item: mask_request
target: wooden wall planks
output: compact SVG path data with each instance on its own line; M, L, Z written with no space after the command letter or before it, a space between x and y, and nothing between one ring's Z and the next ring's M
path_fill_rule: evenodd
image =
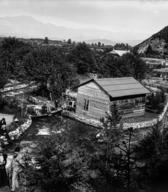
M107 100L109 100L109 96L98 87L94 82L91 82L78 88L78 93L81 94L96 98Z
M109 106L110 100L108 96L94 83L92 82L88 84L83 86L78 89L77 102L76 114L77 113L83 115L89 118L92 118L99 119L105 116L105 113L109 110ZM84 103L85 99L89 100L89 106L88 111L85 111L84 108Z

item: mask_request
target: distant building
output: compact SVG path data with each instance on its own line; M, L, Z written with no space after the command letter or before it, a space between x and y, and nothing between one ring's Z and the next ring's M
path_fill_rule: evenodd
M119 109L122 113L124 117L136 116L143 115L145 111L145 100L146 94L150 93L145 87L132 77L124 77L122 78L112 78L92 79L87 81L81 84L77 87L76 112L79 115L88 118L98 119L99 120L106 115L106 112L109 112L110 106L116 103Z
M150 69L155 69L160 67L164 67L168 65L168 61L164 59L153 58L141 57L141 58L146 64Z
M115 49L111 51L108 53L116 56L120 56L118 57L122 56L127 53L131 53L130 52L129 50L117 50Z
M101 48L97 48L96 51L102 53L105 51Z
M162 68L158 69L154 69L153 71L154 75L160 77L164 79L168 79L168 68Z

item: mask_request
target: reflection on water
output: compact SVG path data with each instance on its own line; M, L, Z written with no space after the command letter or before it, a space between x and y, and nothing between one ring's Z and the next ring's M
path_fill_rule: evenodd
M48 127L44 126L40 129L39 130L37 134L38 135L51 135Z
M85 125L74 120L69 119L61 117L62 116L51 116L53 117L48 117L36 119L33 119L33 121L31 127L25 132L21 138L21 141L33 141L35 142L39 140L43 140L44 138L54 134L56 133L60 133L64 130L69 130L69 132L71 139L78 137L88 137L89 134L95 134L96 129L90 126Z
M36 141L43 137L51 135L52 131L56 131L60 129L65 124L65 120L62 118L58 116L51 116L53 117L48 117L36 119L33 119L32 125L31 126L23 135L21 139L23 142L23 140L30 141Z

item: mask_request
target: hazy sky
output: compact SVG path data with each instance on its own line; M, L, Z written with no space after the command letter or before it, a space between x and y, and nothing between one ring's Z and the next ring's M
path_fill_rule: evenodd
M168 25L168 1L164 0L160 1L161 0L128 0L130 1L124 0L0 0L0 17L11 16L21 16L25 15L28 16L32 16L36 19L42 22L46 23L50 23L54 24L58 26L63 26L75 28L80 28L97 29L106 30L111 32L130 33L134 33L137 39L145 38L164 27L164 26Z

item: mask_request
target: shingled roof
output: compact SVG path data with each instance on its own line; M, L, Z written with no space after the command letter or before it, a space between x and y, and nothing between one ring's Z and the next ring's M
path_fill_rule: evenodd
M84 83L78 86L81 86L90 82L91 81L93 81L103 90L110 96L113 98L120 97L130 96L135 95L140 95L149 93L151 92L147 89L140 83L132 77L124 77L120 78L107 78L95 79L91 79L91 80Z

